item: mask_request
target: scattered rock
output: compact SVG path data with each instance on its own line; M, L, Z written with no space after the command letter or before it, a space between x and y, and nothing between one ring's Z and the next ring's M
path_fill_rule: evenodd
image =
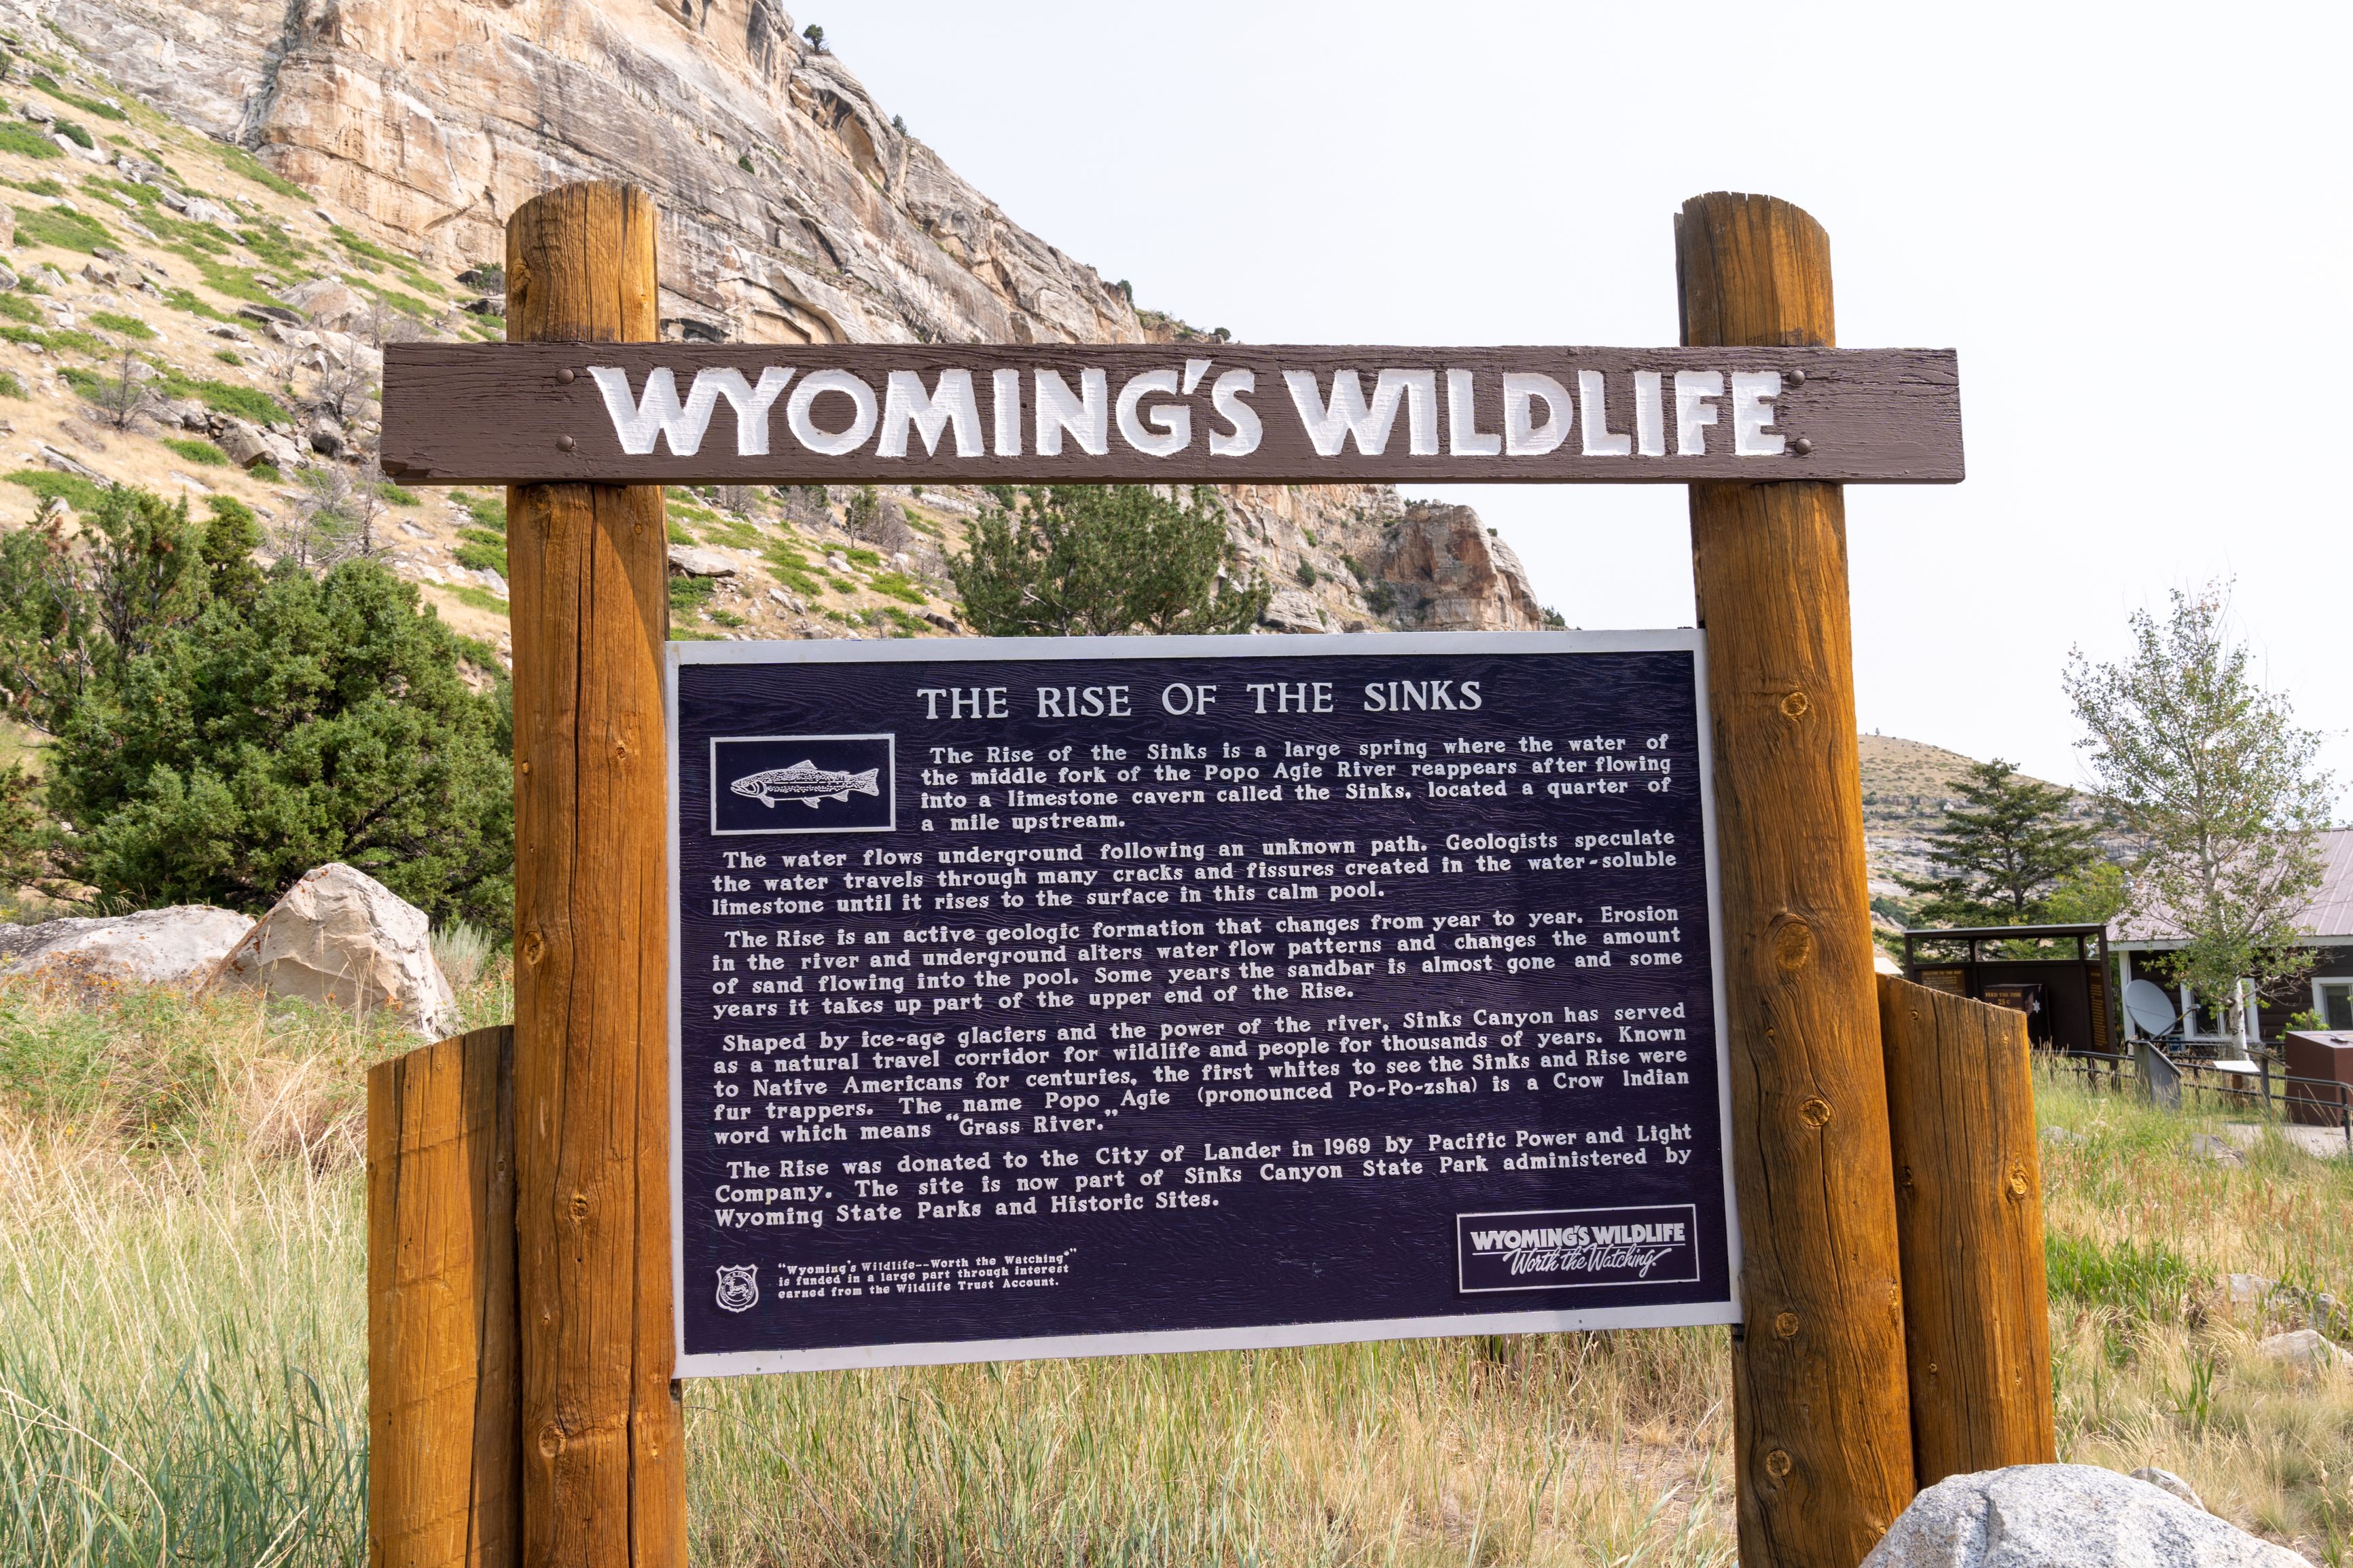
M366 313L367 302L364 297L335 279L321 278L300 283L279 293L279 300L299 313L302 320L324 327L340 330Z
M226 207L206 199L190 196L186 199L182 213L189 221L228 227L238 221L236 215Z
M2132 1479L2141 1480L2162 1490L2192 1507L2204 1510L2206 1506L2197 1493L2185 1479L2172 1472L2156 1467L2143 1467L2131 1472Z
M266 326L273 321L301 329L306 324L305 318L296 311L282 306L247 303L240 306L238 311L240 317Z
M2275 1287L2275 1282L2264 1277L2247 1273L2232 1273L2225 1276L2223 1281L2228 1295L2232 1304L2244 1305L2257 1303L2267 1298Z
M2308 1568L2303 1557L2242 1531L2147 1482L2093 1467L2037 1464L1951 1477L1920 1493L1865 1559L1862 1568Z
M208 334L240 342L251 342L250 335L242 328L227 321L209 325L205 329Z
M62 919L31 926L0 925L0 974L43 973L84 984L183 984L205 979L256 923L247 915L207 906L174 906L118 917Z
M459 308L466 312L484 316L503 316L506 312L506 301L503 294L480 297L465 302Z
M107 477L81 463L70 456L51 446L43 443L37 448L43 463L50 468L100 484L111 483Z
M453 993L430 952L428 918L370 877L343 863L331 863L305 874L217 964L213 983L227 986L251 987L343 1008L395 1010L417 1032L434 1038L450 1032L457 1019Z
M735 563L715 552L696 547L672 544L669 547L668 559L672 571L681 575L692 577L720 577L735 575L737 569Z
M503 271L494 272L478 265L470 268L457 276L456 281L466 287L480 289L503 289Z
M101 165L108 163L110 160L105 153L83 145L60 132L52 133L51 140L71 158Z
M44 124L52 124L57 118L54 112L35 100L26 99L19 106L20 116L26 120Z
M0 266L0 291L15 290L18 286L20 280L15 272L5 266ZM7 238L0 240L0 244L13 243L13 222L7 226L9 231Z
M2258 1342L2258 1352L2292 1368L2323 1370L2332 1367L2353 1366L2353 1354L2337 1346L2316 1330L2308 1328L2268 1336Z
M83 279L90 282L112 285L120 281L120 270L114 264L94 257L91 261L85 264L80 274Z

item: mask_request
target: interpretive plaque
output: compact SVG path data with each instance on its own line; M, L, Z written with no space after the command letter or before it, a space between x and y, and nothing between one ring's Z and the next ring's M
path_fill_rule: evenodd
M1737 1320L1702 637L1692 632L678 644L670 647L676 1300L681 1375Z

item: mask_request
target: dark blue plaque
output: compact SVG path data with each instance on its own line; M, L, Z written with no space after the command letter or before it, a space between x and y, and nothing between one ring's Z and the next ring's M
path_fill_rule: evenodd
M672 644L674 1245L681 1375L1736 1320L1701 637L1667 633Z

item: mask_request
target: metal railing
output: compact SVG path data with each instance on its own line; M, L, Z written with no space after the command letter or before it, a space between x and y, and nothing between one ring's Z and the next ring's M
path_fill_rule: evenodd
M2212 1062L2173 1059L2147 1041L2137 1041L2129 1053L2035 1050L2037 1068L2080 1076L2088 1089L2131 1091L2159 1104L2179 1109L2185 1094L2205 1096L2226 1106L2247 1110L2271 1121L2337 1128L2353 1148L2353 1086L2337 1080L2308 1078L2286 1073L2267 1057L2257 1057L2257 1073L2225 1072ZM2289 1115L2292 1102L2319 1120L2302 1120Z

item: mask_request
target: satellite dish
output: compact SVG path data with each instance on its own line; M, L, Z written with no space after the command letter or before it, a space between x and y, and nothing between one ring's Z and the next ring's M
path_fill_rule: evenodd
M2124 994L2124 1005L2134 1023L2147 1035L2161 1036L2173 1029L2178 1018L2177 1010L2162 987L2147 979L2136 979L2127 985Z

